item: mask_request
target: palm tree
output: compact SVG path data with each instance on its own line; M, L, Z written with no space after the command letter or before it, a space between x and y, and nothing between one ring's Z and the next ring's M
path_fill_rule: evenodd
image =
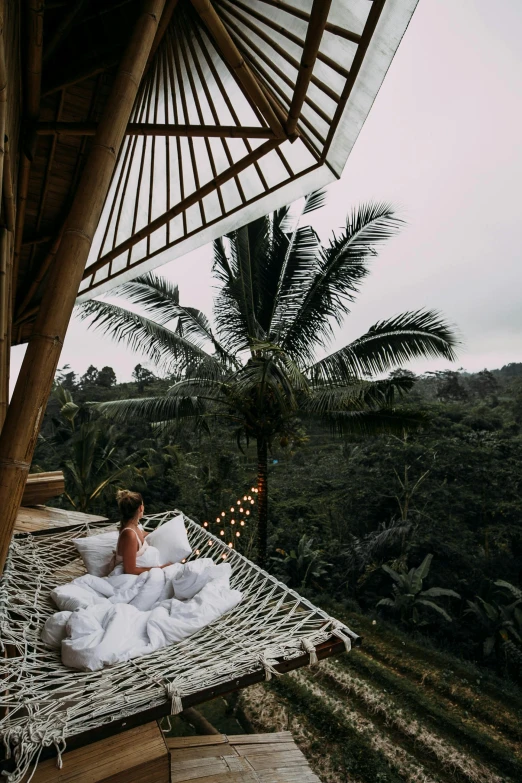
M310 225L301 225L301 218L324 204L323 192L306 197L301 215L295 219L287 206L214 242L213 273L217 282L214 310L215 332L203 312L180 305L178 287L151 274L123 284L112 292L143 308L145 315L100 300L80 305L80 315L128 346L146 353L149 359L175 375L176 380L165 396L103 403L100 407L118 419L137 415L165 425L181 418L192 417L202 423L219 416L233 427L238 443L255 441L257 452L258 513L258 559L263 565L266 559L268 494L267 471L268 452L277 437L283 445L298 437L300 417L318 417L328 422L337 434L395 431L402 434L404 427L415 423L415 417L406 418L393 408L395 400L412 386L412 378L396 377L386 380L374 379L410 359L430 356L454 360L455 335L439 314L429 311L408 312L373 325L365 335L323 358L318 358L349 311L379 246L398 232L401 222L388 204L365 204L348 216L345 229L324 246Z

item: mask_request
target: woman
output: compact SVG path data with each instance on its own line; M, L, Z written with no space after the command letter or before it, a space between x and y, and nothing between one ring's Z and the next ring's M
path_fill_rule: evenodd
M155 567L165 568L172 563L159 564L159 552L155 547L149 546L146 540L147 534L139 523L144 514L144 506L141 494L127 490L118 490L116 497L121 518L119 537L115 553L115 565L120 567L123 573L137 575L150 570Z

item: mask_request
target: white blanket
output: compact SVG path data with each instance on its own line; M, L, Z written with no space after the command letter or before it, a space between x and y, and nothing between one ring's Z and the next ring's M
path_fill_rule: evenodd
M87 574L52 590L51 596L59 611L46 620L42 636L44 643L52 647L61 648L62 662L68 667L90 671L151 653L167 645L182 641L216 620L239 604L242 597L240 592L230 588L231 566L225 562L216 566L210 558L200 558L184 565L176 564L163 569L154 568L137 576L113 572L110 576L102 578Z

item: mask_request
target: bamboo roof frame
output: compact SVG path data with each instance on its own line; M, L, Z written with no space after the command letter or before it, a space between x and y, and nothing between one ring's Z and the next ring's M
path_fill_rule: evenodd
M124 0L108 5L101 0L46 7L44 0L0 0L0 129L5 125L0 155L2 194L0 261L0 422L6 417L0 440L0 495L6 499L5 522L0 528L0 571L3 564L44 409L75 298L91 298L331 182L339 177L419 0L181 0ZM30 342L11 405L7 408L10 344ZM154 18L154 31L139 20Z

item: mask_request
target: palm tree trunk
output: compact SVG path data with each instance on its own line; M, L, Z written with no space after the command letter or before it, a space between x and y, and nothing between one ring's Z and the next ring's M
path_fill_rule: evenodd
M257 559L258 563L262 568L266 567L267 553L268 502L267 461L268 463L267 444L265 440L258 438L257 443L258 498L257 496L258 508L257 549Z

